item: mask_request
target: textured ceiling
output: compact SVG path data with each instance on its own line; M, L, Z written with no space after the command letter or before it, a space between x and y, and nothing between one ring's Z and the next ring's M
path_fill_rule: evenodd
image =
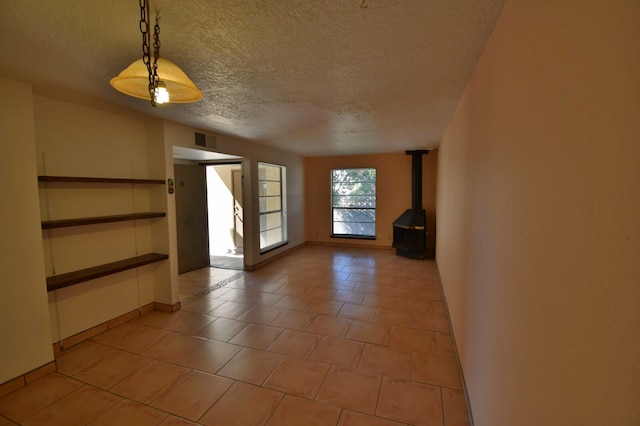
M138 24L140 14L138 0L81 1L77 0L0 0L0 75L32 84L36 92L69 99L81 97L101 100L215 132L241 137L307 156L386 152L436 148L506 0L179 0L151 0L152 20L160 12L161 55L178 64L205 94L199 103L163 105L152 109L147 102L122 95L111 88L108 81L141 55L141 37Z

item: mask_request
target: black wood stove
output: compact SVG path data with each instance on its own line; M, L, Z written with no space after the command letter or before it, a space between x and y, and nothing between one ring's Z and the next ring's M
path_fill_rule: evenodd
M422 156L429 153L429 150L413 150L404 152L408 155L412 156L412 208L407 210L397 219L393 223L393 242L392 247L396 248L396 254L407 258L416 259L426 259L426 213L422 206Z

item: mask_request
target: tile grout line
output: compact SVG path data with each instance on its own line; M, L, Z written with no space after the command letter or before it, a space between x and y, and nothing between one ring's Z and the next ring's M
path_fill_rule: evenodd
M237 280L244 276L244 272L240 272L213 285L208 287L205 289L193 295L182 300L184 302L189 302L194 301L214 291L226 286L232 282Z
M324 314L320 314L313 312L305 311L304 308L302 310L286 308L281 308L284 310L275 317L267 324L247 322L247 326L251 324L260 325L269 325L282 315L282 313L289 311L294 312L301 312L313 315L313 317L303 329L284 327L277 327L286 330L291 330L295 332L301 332L320 335L322 338L329 337L340 339L344 339L350 341L363 343L363 351L365 346L369 345L385 347L395 350L400 350L405 351L405 349L399 348L389 346L390 342L388 340L386 344L380 344L366 340L359 340L348 338L344 335L337 336L307 331L308 329L318 316L325 316L331 318L349 321L349 326L344 334L348 334L355 321L361 321L370 324L375 324L375 316L370 320L356 320L349 318L340 317L338 312L334 315ZM244 273L238 273L203 290L191 296L187 296L183 301L192 300L196 300L212 292L229 284L245 275ZM265 352L281 354L282 357L274 368L258 386L265 389L271 389L264 386L264 385L274 373L282 364L288 355L270 351L268 349L257 349ZM136 352L125 351L125 350L113 347L107 344L96 342L91 343L111 348L124 353L131 353L145 357L155 361L159 361L185 368L182 364L177 364L173 362L169 362L158 359ZM239 382L251 385L255 385L254 383L250 383L226 377L232 381L231 385L208 407L198 421L218 402L229 390L233 385ZM316 392L311 399L301 397L304 399L315 402L321 402L316 400L317 397L325 383L332 365L325 362L317 361L318 362L329 365L329 369L323 378L321 383ZM272 419L278 409L283 406L284 399L286 395L290 395L293 397L298 397L297 395L285 392L282 392L283 396L269 417L268 420ZM183 418L181 416L164 411L143 403L115 394L120 398L130 401L167 413L171 416L179 418ZM237 290L244 291L257 291L264 294L278 294L274 291L281 287L279 287L272 291L262 291L253 285L249 289L237 288ZM385 376L381 376L381 385L378 391L376 402L376 406L373 415L377 417L376 413L382 396L382 381ZM442 415L444 424L444 413L445 409L444 405L444 390L449 387L438 386L440 390ZM412 350L408 350L411 354L410 381L412 381L414 367L413 362L414 356L418 354L418 352ZM338 422L344 417L349 409L331 404L327 404L334 407L340 408L340 413L338 417ZM207 338L205 337L206 340L213 341L217 341L227 343L244 330L244 328L238 331L226 341ZM257 306L267 306L272 307L280 300L285 297L301 297L299 296L291 296L284 294L280 294L281 298L268 305L254 305ZM398 302L405 296L392 296L396 298L396 304L390 309L404 311L398 306ZM236 355L228 360L215 371L214 376L229 363ZM354 368L349 368L349 370L355 371L359 371L357 367L362 358L363 352L362 350L360 353L359 359ZM417 312L411 312L412 319L410 328L414 328ZM369 305L363 305L362 302L358 303L348 302L340 302L343 309L346 303L361 306L371 306ZM391 331L394 327L393 323L388 324L385 323L377 325L386 325ZM182 332L176 333L182 335L194 335L198 331L190 333L186 332ZM138 325L150 328L156 328L162 330L164 327L155 327L143 324ZM97 387L92 385L70 377L70 378L88 386ZM241 347L244 349L256 349L248 346L233 344ZM356 284L349 292L354 293L359 283L357 281ZM220 318L224 318L228 320L241 321L236 318L217 317ZM375 307L376 313L384 307L381 306L372 306ZM198 369L194 369L186 367L189 371L203 371ZM369 415L372 413L365 413L358 410L352 410L354 411ZM436 332L435 330L430 332L435 335L443 332ZM453 341L453 334L450 326L450 334ZM333 293L332 297L336 296L338 289ZM322 286L327 284L320 283L316 286ZM370 285L371 283L364 282L361 284ZM320 341L314 348L314 352L320 343ZM302 359L311 359L308 357L300 357ZM365 291L366 294L377 294L375 293L370 293ZM175 332L167 331L172 334L176 334ZM203 314L200 312L195 312L195 314ZM331 300L328 302L336 302L335 300ZM213 374L207 371L206 374ZM104 390L107 392L113 393L108 390ZM437 355L437 345L435 355ZM315 298L311 298L311 300L316 300ZM317 299L321 301L325 299ZM291 357L299 357L291 355ZM340 366L336 366L337 368L341 368ZM383 419L387 417L379 417ZM208 315L208 312L203 315ZM217 321L217 319L211 322ZM313 354L313 350L310 355ZM207 326L206 324L203 328ZM105 389L97 388L103 390Z

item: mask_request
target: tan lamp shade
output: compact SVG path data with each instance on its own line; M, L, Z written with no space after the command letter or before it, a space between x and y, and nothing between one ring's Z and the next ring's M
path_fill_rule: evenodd
M160 57L157 62L157 73L160 81L164 83L170 97L169 103L186 103L198 101L204 97L202 93L182 70L174 63L164 58ZM125 69L117 76L110 80L110 85L117 90L127 95L141 99L150 100L149 89L149 75L148 70L142 59L138 59Z

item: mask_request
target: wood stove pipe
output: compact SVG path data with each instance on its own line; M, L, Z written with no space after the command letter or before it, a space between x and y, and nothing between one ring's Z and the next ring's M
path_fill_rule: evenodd
M405 153L412 156L412 209L417 210L422 209L422 156L430 153L430 150L407 150Z

